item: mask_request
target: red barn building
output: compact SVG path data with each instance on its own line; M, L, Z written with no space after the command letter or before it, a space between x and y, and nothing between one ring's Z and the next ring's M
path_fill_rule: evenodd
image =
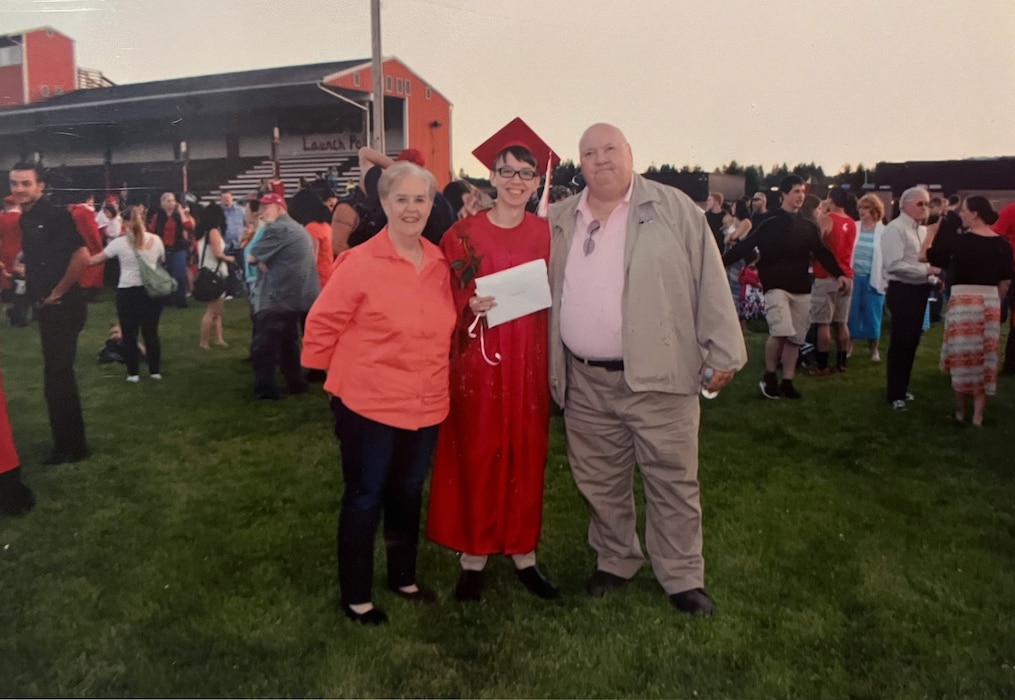
M75 90L77 86L77 74L74 56L74 40L48 27L0 36L0 106L22 105L61 95Z
M75 68L72 41L50 28L0 37L0 162L7 167L17 160L38 158L51 172L51 189L153 193L186 189L200 196L213 196L224 186L240 193L254 189L261 179L272 174L275 156L288 192L295 191L299 177L311 178L333 166L340 174L339 187L358 178L356 149L371 142L372 73L369 59L310 64L115 86L98 73ZM452 180L451 143L451 102L398 59L391 56L383 61L385 150L392 155L407 147L421 150L441 186Z

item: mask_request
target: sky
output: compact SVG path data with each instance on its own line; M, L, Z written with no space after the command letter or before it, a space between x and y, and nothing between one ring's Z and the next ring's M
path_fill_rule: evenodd
M1015 155L1015 0L782 0L387 0L381 3L382 54L399 58L453 103L453 167L481 177L487 174L470 151L516 115L526 120L563 158L577 161L578 138L586 127L602 120L619 126L631 144L637 170L653 165L698 165L709 171L734 159L743 164L816 163L832 174L846 163L870 166L879 161L928 160ZM281 66L371 57L370 1L363 0L0 0L0 33L49 25L76 40L77 66L98 69L117 84Z

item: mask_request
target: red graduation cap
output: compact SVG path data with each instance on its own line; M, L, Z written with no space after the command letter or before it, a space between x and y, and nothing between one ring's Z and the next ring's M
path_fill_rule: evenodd
M411 162L421 167L425 167L425 158L423 154L419 149L412 148L408 148L401 151L395 159L397 161L406 161Z
M551 168L560 162L560 157L520 118L516 117L484 142L473 151L473 155L489 169L493 171L497 156L508 147L515 146L521 146L529 150L537 160L538 170L541 174L547 170L547 159Z

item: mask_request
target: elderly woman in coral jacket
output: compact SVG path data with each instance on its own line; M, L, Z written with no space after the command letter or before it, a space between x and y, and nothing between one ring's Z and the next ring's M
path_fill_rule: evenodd
M327 370L326 391L330 394L345 486L338 523L338 574L343 614L356 622L375 625L386 622L388 616L372 602L374 539L383 512L388 588L399 597L422 604L436 601L433 592L417 586L416 569L422 490L437 437L438 426L449 412L449 352L456 318L448 263L438 247L421 238L438 187L433 175L408 162L395 164L385 171L379 182L380 200L389 220L386 228L365 243L343 253L336 262L332 276L308 315L301 363L307 368Z

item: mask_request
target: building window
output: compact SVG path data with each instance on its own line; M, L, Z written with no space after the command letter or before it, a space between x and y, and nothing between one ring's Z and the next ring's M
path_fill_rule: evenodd
M354 73L353 78L353 85L357 87L361 86L361 78L359 73Z
M426 100L430 100L432 95L432 90L430 86L425 87L425 98Z
M50 95L50 89L48 85L42 85L40 88L40 95L43 97L49 97Z
M18 45L0 47L0 66L19 65L22 63L22 47Z
M385 76L385 90L389 92L393 91L393 80L391 76Z
M397 78L396 83L396 90L398 94L402 94L404 91L404 82L402 78Z
M409 79L405 79L404 82L404 93L407 95L411 95L411 80Z

